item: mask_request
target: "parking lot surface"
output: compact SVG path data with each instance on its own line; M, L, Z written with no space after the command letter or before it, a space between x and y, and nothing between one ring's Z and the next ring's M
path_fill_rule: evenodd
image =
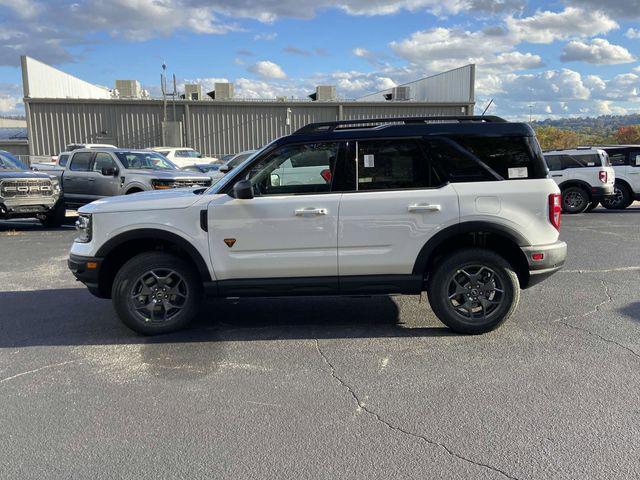
M563 272L523 293L519 310L500 330L480 336L454 336L431 314L425 297L311 298L210 301L191 330L151 339L137 336L118 321L109 301L96 299L66 270L66 257L75 232L70 226L48 231L34 222L0 222L0 478L261 478L381 478L607 479L640 477L640 207L617 212L598 209L590 214L563 217L562 237L569 245L569 260Z

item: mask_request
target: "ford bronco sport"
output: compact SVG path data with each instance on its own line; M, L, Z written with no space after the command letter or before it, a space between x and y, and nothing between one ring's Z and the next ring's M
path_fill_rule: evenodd
M196 315L203 294L224 297L327 295L421 294L425 290L435 314L456 333L482 333L498 327L516 310L521 290L537 283L563 267L567 244L558 240L561 214L560 190L551 178L532 128L523 123L510 123L497 117L430 117L342 121L311 124L267 145L209 189L200 188L144 193L96 201L79 209L78 236L71 249L69 268L98 297L111 299L120 318L132 329L143 334L158 334L182 328ZM306 168L311 162L317 174L301 176L299 184L284 182L275 174L282 164Z

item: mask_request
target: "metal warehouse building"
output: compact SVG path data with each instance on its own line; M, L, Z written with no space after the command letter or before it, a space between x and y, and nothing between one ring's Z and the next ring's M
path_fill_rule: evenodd
M24 98L29 139L29 153L33 156L58 154L69 143L109 143L128 148L145 148L170 143L174 146L193 147L209 157L256 148L312 122L346 119L381 118L412 116L473 115L475 65L470 65L356 100L344 101L335 98L335 88L318 87L314 100L293 100L282 98L266 101L233 99L233 86L228 84L216 85L216 91L226 92L228 96L211 94L216 99L205 99L201 93L187 94L188 99L179 99L166 104L162 99L124 98L121 93L88 83L28 57L22 57ZM129 85L133 91L140 85L136 82ZM127 86L127 97L132 95Z

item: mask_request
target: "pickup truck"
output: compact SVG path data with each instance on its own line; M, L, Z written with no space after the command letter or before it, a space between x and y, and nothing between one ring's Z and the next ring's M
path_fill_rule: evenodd
M27 218L38 218L46 227L56 227L61 225L65 218L65 211L60 188L59 181L48 174L30 171L24 164L8 152L0 150L0 219Z
M63 171L70 156L72 152L66 151L61 153L56 157L51 157L55 159L51 162L45 162L31 163L31 169L35 171L43 171L47 172L54 171Z
M92 148L90 149L79 149L72 151L64 167L47 172L59 178L64 195L64 201L67 207L75 208L105 197L130 194L152 190L161 190L184 187L209 187L213 182L208 175L199 173L182 171L165 157L158 153L148 150L136 150L105 148Z

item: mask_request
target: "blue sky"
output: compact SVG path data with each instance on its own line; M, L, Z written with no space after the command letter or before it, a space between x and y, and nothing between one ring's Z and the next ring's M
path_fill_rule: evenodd
M235 82L237 95L248 97L305 96L318 84L336 84L340 96L347 99L469 63L477 63L477 108L481 110L492 97L495 101L491 112L513 118L528 116L530 104L536 118L633 113L640 111L640 0L565 0L547 3L522 0L265 0L111 0L0 0L0 114L22 113L19 55L25 53L91 82L112 87L116 78L136 78L153 93L158 91L160 69L163 59L180 82L198 80L208 86L220 78Z

